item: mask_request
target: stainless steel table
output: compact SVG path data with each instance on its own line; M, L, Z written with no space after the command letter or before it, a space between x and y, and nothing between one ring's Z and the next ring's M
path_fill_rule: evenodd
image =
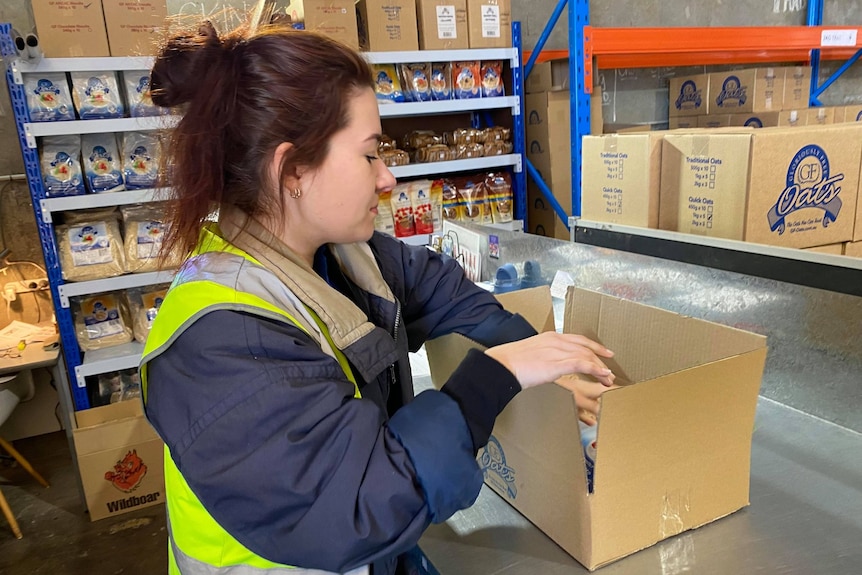
M706 526L682 534L602 568L600 572L607 575L673 575L686 572L698 575L762 574L767 575L857 575L862 573L862 438L860 434L761 397L759 401L752 449L751 506ZM442 524L431 527L420 541L420 547L441 575L544 575L585 573L589 572L486 486L475 505ZM417 389L430 386L429 376L416 377Z

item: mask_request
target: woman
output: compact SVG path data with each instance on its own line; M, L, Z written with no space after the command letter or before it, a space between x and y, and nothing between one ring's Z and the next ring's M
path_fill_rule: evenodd
M399 555L414 546L429 523L442 521L474 501L483 481L474 456L487 440L495 418L518 391L573 373L591 374L607 386L614 378L599 358L612 355L605 348L582 337L552 333L539 335L521 318L504 311L491 296L468 281L454 261L374 232L379 193L392 189L396 180L376 155L381 128L371 71L359 54L323 36L276 27L220 37L208 22L195 34L173 37L160 52L151 73L153 101L160 106L181 107L182 119L173 131L169 154L175 198L164 251L190 250L162 306L147 343L141 368L147 416L166 443L165 469L171 573L228 573L255 572L322 572L395 574ZM413 398L408 351L418 349L427 339L459 331L490 349L469 354L441 391L427 391ZM218 207L218 223L206 221Z

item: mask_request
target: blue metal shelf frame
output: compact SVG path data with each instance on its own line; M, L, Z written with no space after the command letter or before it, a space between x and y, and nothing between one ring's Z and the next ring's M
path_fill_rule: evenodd
M54 305L56 319L60 334L60 339L69 376L69 382L76 410L88 409L89 400L86 388L80 388L76 385L75 368L81 364L81 355L76 336L71 310L58 305L60 301L59 288L63 283L53 224L46 224L42 216L41 201L46 198L41 172L38 151L27 146L24 124L30 122L24 86L16 83L11 70L7 67L6 76L28 184L41 242L44 260ZM7 23L0 23L0 52L5 60L17 58L17 53L11 35L11 25Z
M527 63L524 68L524 77L528 77L546 42L564 10L568 6L569 74L571 103L572 199L572 215L579 216L581 212L581 168L582 136L590 134L590 99L585 89L584 28L589 25L589 0L559 0L535 46ZM810 105L815 106L823 105L818 98L827 89L862 56L862 50L859 50L822 83L819 82L820 60L820 50L814 48L810 55L812 71ZM552 206L564 224L568 225L568 216L562 208L533 165L525 159L526 170L531 176L548 203ZM809 0L806 24L810 26L822 26L824 0Z
M519 100L518 113L513 116L513 152L521 157L521 165L516 167L513 178L514 212L515 219L526 221L527 198L526 183L526 154L525 143L526 139L524 117L525 110L524 97L524 81L526 77L523 66L521 23L516 21L512 23L512 42L517 51L518 66L512 66L512 82L514 94Z

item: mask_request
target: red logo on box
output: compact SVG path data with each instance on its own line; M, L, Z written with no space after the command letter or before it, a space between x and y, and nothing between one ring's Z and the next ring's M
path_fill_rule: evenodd
M118 461L114 466L113 471L109 471L105 473L105 480L111 482L114 487L123 492L129 493L135 490L140 484L146 475L147 467L141 458L137 455L136 450L132 450L127 453L123 459Z

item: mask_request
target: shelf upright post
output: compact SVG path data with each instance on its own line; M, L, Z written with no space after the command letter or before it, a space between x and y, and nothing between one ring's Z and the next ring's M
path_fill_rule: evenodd
M520 159L513 172L514 219L526 221L527 199L525 161L525 138L526 140L524 117L525 104L524 99L524 84L522 43L521 30L521 24L518 20L512 23L512 41L516 54L517 62L513 61L511 66L513 91L519 102L517 113L513 114L514 144L514 152Z
M585 58L592 58L591 54L585 54L584 39L585 26L589 26L589 0L569 0L569 58L571 134L571 149L572 215L577 217L581 214L582 180L581 166L582 158L582 136L590 134L590 95L587 90L587 81L592 85L593 78L585 75Z
M37 224L59 332L76 411L89 408L89 400L86 389L71 384L76 381L75 369L82 361L70 308L60 306L59 286L63 283L53 226L42 217L41 202L46 197L42 181L38 149L28 148L24 124L30 121L24 86L16 82L11 65L7 65L6 77L27 178L32 203ZM11 23L0 23L0 51L4 60L10 62L18 56L11 37Z
M811 73L811 84L809 106L823 106L818 97L820 93L818 90L820 59L820 49L814 49L810 51ZM806 24L809 26L822 26L822 16L823 0L809 0L808 4Z

